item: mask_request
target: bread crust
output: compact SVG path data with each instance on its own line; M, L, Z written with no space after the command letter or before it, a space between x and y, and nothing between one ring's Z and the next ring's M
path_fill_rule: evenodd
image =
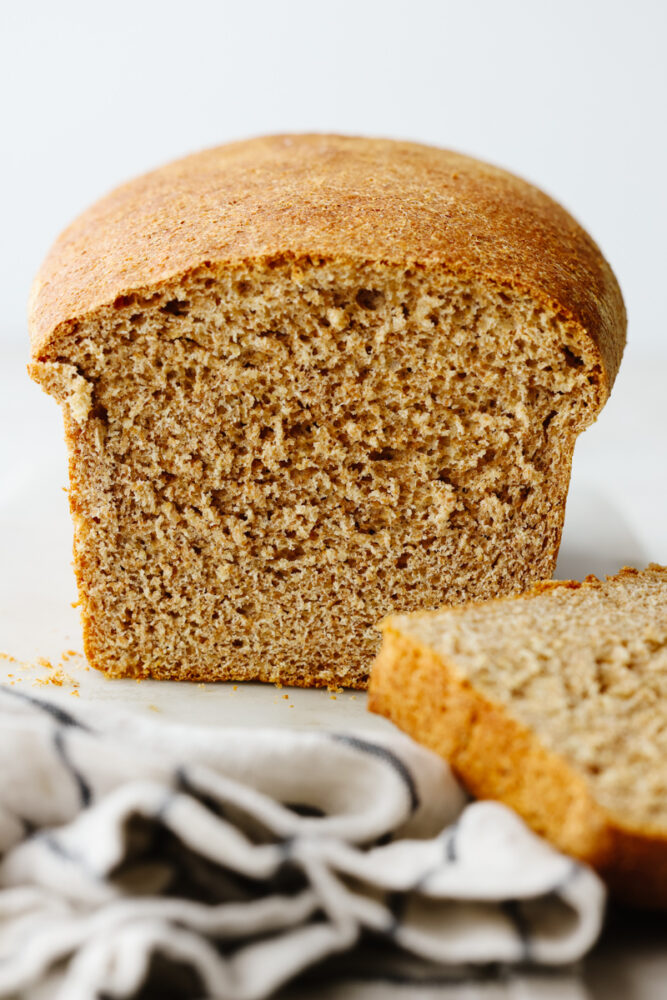
M338 260L437 269L457 275L482 277L500 287L529 294L595 348L600 360L600 403L604 402L618 370L625 342L626 316L619 285L596 244L562 207L530 184L498 168L452 152L407 142L314 134L270 136L234 143L187 157L123 185L88 210L59 237L42 266L32 289L29 311L33 361L57 352L58 339L71 333L79 319L127 295L141 293L199 269L253 262Z
M585 779L566 759L545 748L533 731L513 719L506 708L477 692L446 658L396 628L389 617L383 624L383 642L370 674L368 710L385 716L410 735L448 760L457 775L476 798L501 800L516 811L536 832L551 841L557 848L596 868L615 896L631 904L648 908L667 908L667 832L633 825L601 807ZM573 588L601 585L593 576L585 581L547 581L514 598L499 598L503 601L520 600L553 587ZM619 575L638 572L627 567ZM463 612L469 604L451 610Z

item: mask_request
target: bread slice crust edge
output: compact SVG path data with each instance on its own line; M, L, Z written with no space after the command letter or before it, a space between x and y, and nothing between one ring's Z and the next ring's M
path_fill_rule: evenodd
M393 626L391 617L382 624L383 642L370 674L368 710L384 716L419 742L448 760L457 776L475 798L500 800L516 811L533 830L553 843L557 848L598 870L614 896L634 906L667 909L667 834L658 829L636 826L610 813L597 802L586 780L564 757L546 748L536 734L513 718L504 706L479 693L459 674L454 665L412 636L408 637ZM581 584L569 581L540 584L517 598L500 598L504 601L522 598L552 587L596 586L593 578Z

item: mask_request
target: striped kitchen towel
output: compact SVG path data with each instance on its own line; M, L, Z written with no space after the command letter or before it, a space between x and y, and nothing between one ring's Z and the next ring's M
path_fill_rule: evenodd
M293 989L295 996L334 996L333 967L349 975L344 996L433 995L441 984L447 997L583 997L575 979L559 980L554 970L580 960L599 935L605 892L597 876L540 841L508 808L493 802L469 803L445 762L400 734L379 738L356 734L193 727L82 705L70 713L58 702L0 687L0 995L75 1000L176 997L217 1000L257 1000Z

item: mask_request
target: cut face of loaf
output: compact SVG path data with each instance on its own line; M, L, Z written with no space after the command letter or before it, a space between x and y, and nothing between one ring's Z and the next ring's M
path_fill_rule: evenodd
M407 616L394 616L383 623L383 644L370 678L370 707L387 716L421 742L445 756L476 797L502 799L558 847L598 868L618 894L639 905L667 906L667 568L651 564L643 573L627 569L603 583L591 577L585 583L546 583L520 597Z
M482 169L471 160L410 145L300 136L284 149L279 138L240 145L265 180L256 204L245 206L243 240L249 227L260 250L203 248L202 176L227 207L214 232L234 230L234 191L246 192L255 172L247 168L235 182L235 157L220 150L214 168L204 153L197 169L171 168L118 193L65 234L35 287L32 375L63 404L70 457L71 503L86 652L92 664L112 674L197 679L258 679L305 685L364 685L377 641L373 624L387 613L516 592L552 572L558 551L574 442L603 405L618 362L624 317L616 284L596 257L600 320L594 336L548 295L469 267L464 274L429 258L424 217L413 222L408 250L391 237L410 202L416 170L435 193L426 211L445 217L437 202L447 178ZM295 185L302 199L321 198L319 212L267 226ZM565 236L556 251L574 268L581 251L566 248L576 237L558 220ZM190 207L178 201L184 178L198 193ZM365 192L364 204L340 205L355 184ZM130 226L128 202L153 215ZM434 155L442 176L433 180L421 161ZM166 253L175 275L158 270ZM392 183L404 199L393 210ZM593 308L590 286L581 310ZM116 248L104 259L105 238ZM155 208L164 186L165 208ZM495 220L497 245L505 239Z
M498 294L487 287L393 268L285 267L202 273L147 299L136 297L108 308L57 346L62 361L42 362L41 377L68 403L67 430L72 449L72 505L76 526L76 560L87 613L87 642L93 661L114 672L140 671L186 677L255 677L303 682L362 684L377 641L373 626L385 613L517 591L553 570L559 543L574 440L597 407L595 362L530 300Z

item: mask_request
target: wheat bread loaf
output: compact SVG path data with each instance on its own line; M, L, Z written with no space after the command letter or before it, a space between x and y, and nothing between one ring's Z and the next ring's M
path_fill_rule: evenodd
M383 641L370 680L370 708L388 717L416 739L447 758L474 796L501 800L516 810L533 828L561 849L597 868L618 895L639 905L667 907L667 568L652 564L643 573L628 568L602 582L591 576L584 582L548 582L537 585L524 595L427 613L394 616L383 622Z
M387 613L515 592L552 573L559 545L574 439L595 418L612 387L625 340L625 312L616 279L593 241L562 208L532 186L500 170L456 154L415 144L321 135L263 137L194 155L123 186L90 209L59 238L38 275L31 298L32 377L62 404L70 459L70 502L75 528L74 552L87 657L108 674L198 679L257 679L304 685L365 685L378 637L372 625Z

